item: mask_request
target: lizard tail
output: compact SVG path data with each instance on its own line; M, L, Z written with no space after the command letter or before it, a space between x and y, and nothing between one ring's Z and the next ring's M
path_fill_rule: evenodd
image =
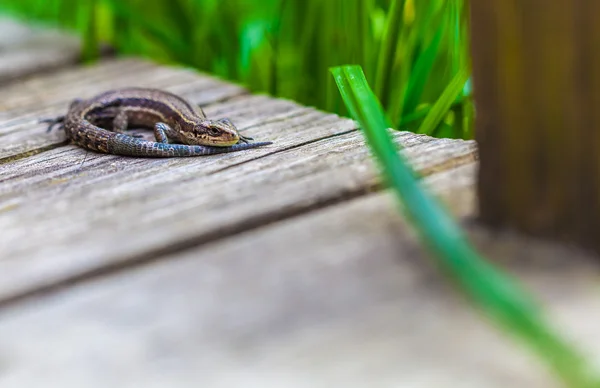
M115 154L127 156L148 157L180 157L203 156L234 152L256 148L272 144L272 142L239 143L226 147L175 144L163 143L142 140L123 134L118 134L109 141L109 152Z

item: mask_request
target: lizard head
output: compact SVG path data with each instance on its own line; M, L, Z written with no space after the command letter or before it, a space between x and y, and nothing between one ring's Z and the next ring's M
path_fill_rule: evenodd
M234 124L227 119L223 119L219 120L205 120L195 125L189 130L184 133L184 135L189 144L197 144L215 146L230 146L239 142L243 137L239 135L238 131Z

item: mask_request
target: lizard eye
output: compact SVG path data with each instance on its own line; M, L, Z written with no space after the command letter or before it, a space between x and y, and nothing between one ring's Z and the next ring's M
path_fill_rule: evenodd
M219 136L220 134L220 130L216 128L212 127L209 127L208 130L209 135L214 136Z

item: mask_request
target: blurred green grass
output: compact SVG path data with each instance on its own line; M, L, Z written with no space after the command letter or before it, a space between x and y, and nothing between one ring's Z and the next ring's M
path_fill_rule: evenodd
M84 38L84 55L89 61L97 57L99 44L110 44L120 53L144 56L163 63L175 63L195 68L244 85L255 92L263 92L343 115L348 114L329 72L330 67L347 64L360 65L391 121L393 128L425 133L433 136L471 139L473 111L470 92L463 76L460 84L448 89L461 70L461 64L468 60L468 5L466 0L130 0L1 0L0 12L34 23L42 23L74 31ZM422 126L423 121L435 106L434 121ZM436 107L436 102L445 95L445 103Z

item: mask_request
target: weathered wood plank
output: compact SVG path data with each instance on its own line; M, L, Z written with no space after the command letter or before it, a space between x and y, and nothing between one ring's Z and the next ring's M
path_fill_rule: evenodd
M281 152L232 168L226 168L243 157L233 155L208 161L196 160L147 161L90 155L86 160L87 171L77 172L85 153L80 152L70 159L66 150L56 150L16 162L11 170L22 174L3 182L0 221L0 249L3 259L0 263L0 294L4 298L110 265L144 259L171 246L188 246L198 244L334 201L361 194L372 189L378 180L371 166L369 155L356 132L337 138ZM424 172L441 164L462 163L461 158L473 158L471 143L456 143L452 151L434 140L411 146L407 151L416 167ZM318 124L311 122L307 128L319 130Z
M6 301L55 284L158 257L164 253L200 244L372 190L379 182L370 155L354 122L286 101L262 96L234 96L241 91L237 88L227 101L206 106L205 111L211 117L230 117L246 133L259 139L273 140L276 144L261 149L206 158L168 159L161 160L126 158L92 153L73 146L62 147L0 165L0 253L0 301ZM423 175L471 162L476 158L474 142L439 140L407 133L395 133L396 139L406 147L406 154ZM215 97L213 90L222 90L220 81L178 70L150 67L149 73L165 71L166 85L172 85L174 74L182 78L173 89L197 102ZM60 76L73 81L63 83L64 94L59 89L49 92L66 100L82 93L91 93L107 86L102 77L99 85L89 78L84 80L68 71ZM19 122L24 106L32 106L25 93L12 89L17 96L6 116ZM8 135L19 141L24 140L11 123L7 127ZM142 81L148 86L161 77L148 76L138 69ZM45 85L56 83L49 77L30 82ZM34 106L53 104L44 98ZM231 92L231 87L226 84L222 87ZM30 115L26 120L33 121L36 116ZM46 86L37 86L41 92Z
M431 265L424 251L398 213L395 200L386 192L363 197L179 254L137 270L103 278L0 313L0 358L3 362L0 384L6 387L40 387L54 384L63 387L147 386L152 387L196 387L201 380L203 387L247 386L274 387L456 387L556 387L543 367L475 314ZM475 234L485 253L508 266L550 305L552 313L588 347L598 342L596 319L589 315L598 311L598 264L571 256L567 262L558 250L524 244L515 239L511 245ZM457 216L471 216L475 204L473 185L475 166L471 164L426 178L429 187L442 197ZM42 349L52 349L52 358Z
M47 71L74 64L79 61L80 51L80 43L78 38L53 29L28 26L5 17L0 17L0 84L43 71Z

